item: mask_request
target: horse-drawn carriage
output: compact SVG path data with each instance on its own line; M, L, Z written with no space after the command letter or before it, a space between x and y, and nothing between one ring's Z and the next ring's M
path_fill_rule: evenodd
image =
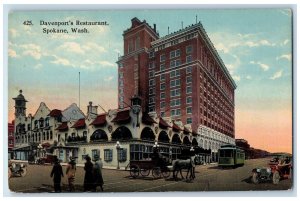
M149 176L151 172L153 178L160 178L162 177L166 179L170 176L171 172L173 172L173 177L176 181L177 179L178 172L180 173L182 178L183 178L182 173L182 169L186 169L187 171L186 180L190 172L190 179L194 179L195 177L194 173L195 161L195 156L193 155L186 156L180 159L172 160L165 156L155 151L150 159L142 160L131 160L128 166L129 168L130 174L133 178L137 178L140 174L143 177Z
M170 175L170 167L173 167L168 165L164 163L160 163L157 161L152 159L150 160L131 160L129 166L130 170L130 174L133 178L137 178L140 175L144 177L149 176L151 171L152 176L155 178L160 178L162 175L164 178L168 178Z

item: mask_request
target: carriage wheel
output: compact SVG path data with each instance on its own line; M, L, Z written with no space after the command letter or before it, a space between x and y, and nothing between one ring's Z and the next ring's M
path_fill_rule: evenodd
M141 175L145 177L149 175L150 173L150 169L141 169L140 172Z
M273 179L273 184L278 184L280 180L280 175L278 171L275 171L273 174L273 176L272 181Z
M162 175L165 179L169 177L170 176L170 172L167 168L166 170L162 171Z
M20 171L20 176L22 177L26 176L27 172L27 170L28 169L24 168Z
M258 184L259 182L258 176L257 172L253 172L252 177L252 181L254 184Z
M130 167L130 175L134 178L138 177L139 175L139 167L135 165L134 165Z
M152 176L155 178L160 178L161 176L161 171L159 167L156 167L152 169Z
M288 179L292 179L293 178L292 169L293 168L289 168L289 172Z

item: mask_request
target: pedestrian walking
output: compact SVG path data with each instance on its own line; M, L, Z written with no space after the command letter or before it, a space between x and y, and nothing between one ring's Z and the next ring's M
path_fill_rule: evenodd
M84 168L85 172L84 181L84 191L89 191L93 190L94 186L93 168L93 163L91 162L91 158L88 156L85 157L86 162Z
M75 187L74 185L75 181L76 165L75 158L71 157L70 158L70 162L69 162L66 170L66 174L68 179L69 190L70 192L75 191Z
M104 185L102 174L102 170L103 164L101 158L100 159L98 155L96 155L94 156L95 162L93 170L93 175L95 180L94 181L94 191L97 191L97 187L100 186L101 191L103 191L103 183Z
M51 174L50 176L53 177L54 187L54 191L57 192L61 192L61 177L64 177L62 169L62 166L61 166L59 161L57 157L55 157L54 160L54 165L52 169Z

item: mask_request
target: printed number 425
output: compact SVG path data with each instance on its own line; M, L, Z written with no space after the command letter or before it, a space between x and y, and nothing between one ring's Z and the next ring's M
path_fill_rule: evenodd
M23 22L23 25L33 25L31 20L27 20Z

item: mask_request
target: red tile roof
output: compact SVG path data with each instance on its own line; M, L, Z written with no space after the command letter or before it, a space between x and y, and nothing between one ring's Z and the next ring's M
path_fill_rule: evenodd
M167 123L161 118L160 118L159 122L159 126L162 128L166 128L170 127L171 129L171 126Z
M130 115L129 114L129 110L124 110L126 111L120 111L118 112L116 117L111 121L113 122L124 123L128 123L131 119Z
M187 134L191 133L191 131L189 131L185 126L184 129L184 133Z
M104 126L105 125L107 121L106 120L106 114L100 114L102 115L98 115L96 118L90 125L99 126Z
M150 117L148 113L143 113L142 118L142 122L148 125L150 125L154 123L158 123L155 121Z
M55 117L62 116L61 110L55 109L51 111L48 115L48 116Z
M176 132L181 131L183 130L177 125L178 124L173 123L173 127L172 127L174 131L178 131Z
M58 128L55 129L61 131L68 130L68 127L67 122L63 122Z
M85 121L85 119L80 119L70 128L75 128L79 129L85 127L86 126Z

